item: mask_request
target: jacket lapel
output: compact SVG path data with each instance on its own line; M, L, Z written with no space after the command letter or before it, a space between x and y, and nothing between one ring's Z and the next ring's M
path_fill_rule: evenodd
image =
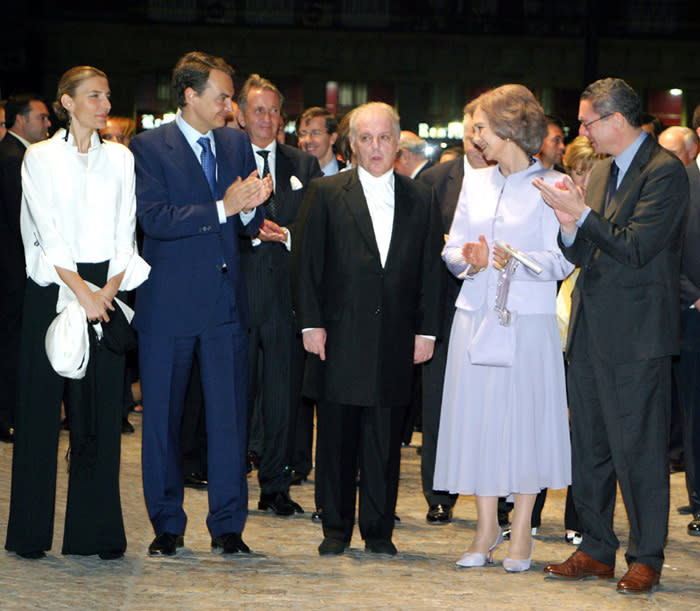
M349 171L348 182L344 185L345 193L343 199L349 211L355 220L359 231L373 255L380 263L380 258L373 227L366 200L358 175L357 168Z
M171 159L182 170L182 174L187 177L192 186L193 192L202 194L204 193L209 194L210 190L209 185L203 171L200 163L191 147L174 121L167 125L171 126L166 133L165 140L166 144L171 150ZM217 169L221 168L221 161L218 156L220 153L219 149L224 147L219 147L217 142ZM217 190L220 191L221 177L217 177Z
M612 198L605 215L606 218L611 219L618 214L629 193L632 186L636 183L648 161L655 142L649 135L642 143L639 149L633 159L618 188ZM609 178L609 170L607 175ZM607 185L607 179L605 184Z

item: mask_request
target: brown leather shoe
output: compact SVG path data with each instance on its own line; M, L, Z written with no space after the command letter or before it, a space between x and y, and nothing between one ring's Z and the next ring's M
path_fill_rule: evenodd
M627 572L618 583L616 592L624 594L633 593L631 594L652 592L659 583L660 575L657 571L650 566L645 564L634 562L629 567Z
M545 576L556 579L578 580L591 579L609 579L614 577L614 567L599 562L583 552L577 550L564 562L560 564L549 564L544 569Z

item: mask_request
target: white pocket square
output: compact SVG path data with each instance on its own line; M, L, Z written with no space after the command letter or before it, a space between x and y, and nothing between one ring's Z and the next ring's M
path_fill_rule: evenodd
M300 189L304 187L302 183L296 176L292 175L290 178L290 185L292 190L295 191Z

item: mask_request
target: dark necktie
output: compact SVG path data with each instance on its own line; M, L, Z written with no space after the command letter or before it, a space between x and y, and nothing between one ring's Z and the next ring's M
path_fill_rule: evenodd
M210 188L211 193L214 198L216 198L216 159L211 148L211 144L209 138L205 137L201 137L196 141L201 145L202 149L200 160L202 168Z
M275 220L277 215L278 209L275 199L274 190L273 190L268 199L264 204L267 208L267 215L271 220ZM270 174L270 170L268 161L268 157L271 151L261 150L255 152L263 158L263 169L261 178L263 178Z
M610 169L610 173L607 185L604 212L607 212L608 208L617 188L619 168L613 160Z

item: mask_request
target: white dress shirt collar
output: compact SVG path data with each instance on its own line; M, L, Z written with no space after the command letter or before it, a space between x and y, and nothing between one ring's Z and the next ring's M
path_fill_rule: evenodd
M215 157L216 155L216 147L212 129L203 134L190 125L182 116L182 111L178 109L175 120L177 125L195 154L197 159L201 164L201 158L202 146L198 143L198 139L204 136L208 138L211 144L212 151Z
M31 143L27 140L21 136L17 134L10 129L6 131L8 135L9 134L13 136L27 148L29 147Z

